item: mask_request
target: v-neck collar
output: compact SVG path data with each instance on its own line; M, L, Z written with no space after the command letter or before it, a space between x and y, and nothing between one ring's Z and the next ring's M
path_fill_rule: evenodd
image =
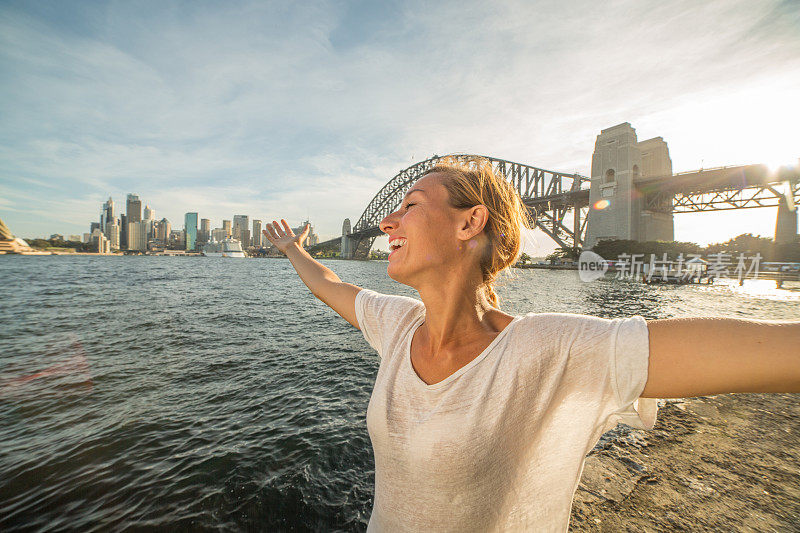
M423 311L412 325L405 344L404 352L404 362L413 381L426 390L434 390L442 387L453 381L479 363L491 352L494 347L519 320L523 316L514 316L513 320L502 330L498 334L493 340L479 355L447 377L443 380L433 384L427 384L416 372L411 361L411 346L414 334L424 322L425 318L425 312Z

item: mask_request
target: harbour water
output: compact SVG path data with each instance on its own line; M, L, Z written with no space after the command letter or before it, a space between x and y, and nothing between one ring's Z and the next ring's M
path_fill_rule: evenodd
M310 294L286 259L232 260L223 258L0 256L0 277L5 288L0 313L0 531L70 529L85 531L136 529L243 531L365 530L372 505L373 457L364 419L379 360L358 331ZM777 289L772 281L718 282L712 285L649 285L611 278L583 284L575 271L518 270L498 289L503 310L512 314L558 311L613 317L638 314L648 318L688 316L721 316L800 321L800 286ZM415 296L416 292L387 278L386 262L325 261L345 281L382 292Z

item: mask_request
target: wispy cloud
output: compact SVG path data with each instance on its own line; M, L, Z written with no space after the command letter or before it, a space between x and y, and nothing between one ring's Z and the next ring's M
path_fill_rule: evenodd
M264 218L281 216L295 223L310 215L322 237L338 235L345 216L355 221L380 187L399 170L434 153L471 152L493 155L556 170L588 172L595 137L601 128L629 120L644 138L662 134L670 144L676 170L695 168L702 161L749 162L800 146L795 132L780 125L799 119L795 96L800 90L800 15L791 2L716 1L708 2L542 2L462 3L289 2L218 4L39 3L7 2L0 9L0 176L6 201L38 200L42 216L31 216L29 207L0 205L0 214L17 233L28 235L84 231L109 194L124 204L124 193L136 192L159 213L180 226L185 211L197 211L215 225L237 213Z

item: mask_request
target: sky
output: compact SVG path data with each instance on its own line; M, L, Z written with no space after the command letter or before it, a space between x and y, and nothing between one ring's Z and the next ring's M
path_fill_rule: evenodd
M285 218L294 226L309 218L322 240L339 235L344 217L355 223L374 195L397 172L434 154L475 152L551 170L589 174L595 139L601 129L629 121L641 140L661 135L668 144L675 172L735 164L797 162L800 152L800 10L794 1L482 1L455 2L24 2L0 2L0 216L16 235L28 238L85 233L110 195L122 210L127 193L134 193L175 227L182 227L185 212L194 211L217 227L237 213L265 220ZM777 208L675 215L675 239L703 244L723 241L745 232L773 237ZM557 245L538 230L525 247L531 255L545 255ZM375 245L386 250L385 237Z

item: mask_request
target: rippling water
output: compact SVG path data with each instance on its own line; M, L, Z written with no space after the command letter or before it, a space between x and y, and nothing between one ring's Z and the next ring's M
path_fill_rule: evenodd
M286 259L227 260L223 258L0 256L0 277L4 286L0 315L0 529L78 529L84 531L132 528L242 530L365 530L371 509L374 478L373 457L364 419L379 360L358 331L310 294ZM606 317L640 314L648 318L707 315L767 319L800 319L800 287L777 290L770 281L675 287L610 280L581 283L573 271L516 270L498 291L504 311L514 314L553 311L583 313ZM378 291L415 296L416 292L387 278L385 262L326 262L343 280Z

